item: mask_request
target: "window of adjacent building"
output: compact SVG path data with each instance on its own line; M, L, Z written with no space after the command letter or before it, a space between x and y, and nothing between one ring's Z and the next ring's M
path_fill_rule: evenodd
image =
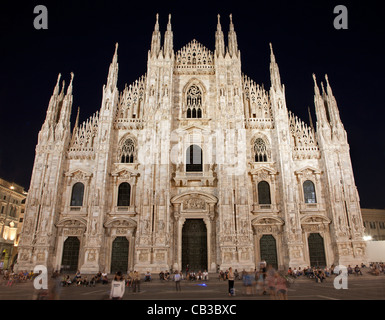
M305 203L316 203L316 196L315 187L313 182L309 180L306 180L303 184L304 197Z
M135 153L135 144L133 140L134 139L129 138L127 139L126 139L122 146L121 153L121 163L134 163Z
M270 189L268 182L264 181L262 181L258 183L258 203L261 204L271 204Z
M195 85L192 85L187 92L187 113L186 117L189 118L202 118L202 93L199 87Z
M131 187L129 183L125 182L124 182L120 184L118 190L118 200L117 205L120 206L130 206L130 201Z
M261 138L257 138L254 143L254 161L257 162L267 162L267 150L266 145L263 139Z
M202 172L203 167L202 162L202 149L197 145L191 145L191 146L187 148L186 155L186 172Z
M371 229L375 229L376 227L376 222L369 222L370 227Z
M379 222L379 228L381 229L385 229L385 222Z
M71 200L70 205L73 206L81 206L83 205L84 189L84 184L79 182L78 182L74 184L72 188Z

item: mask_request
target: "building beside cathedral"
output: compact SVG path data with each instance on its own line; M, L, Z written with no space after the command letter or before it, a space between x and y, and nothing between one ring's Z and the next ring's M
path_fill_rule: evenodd
M349 151L347 134L341 121L337 104L327 77L320 89L314 75L314 101L317 121L315 127L302 121L288 109L276 59L270 43L270 87L257 84L243 73L236 35L231 15L226 47L219 15L213 52L194 39L175 53L170 16L162 46L157 15L145 74L122 91L118 91L118 48L117 44L104 88L101 106L86 122L78 124L79 114L72 131L70 123L72 105L73 73L68 88L60 84L60 73L49 103L45 121L39 133L22 234L19 244L17 269L29 270L39 263L54 269L86 273L136 270L157 272L171 268L175 270L206 270L214 272L219 268L254 269L262 259L278 268L332 265L354 265L365 261L364 229Z

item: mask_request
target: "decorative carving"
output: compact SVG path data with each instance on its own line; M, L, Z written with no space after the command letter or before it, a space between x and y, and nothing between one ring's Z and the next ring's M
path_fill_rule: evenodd
M175 67L174 71L177 75L179 73L188 74L214 74L214 62L213 53L198 42L194 39L189 43L177 52L175 56Z
M185 200L183 204L183 209L186 210L205 210L206 208L206 203L203 199L195 198L192 198Z

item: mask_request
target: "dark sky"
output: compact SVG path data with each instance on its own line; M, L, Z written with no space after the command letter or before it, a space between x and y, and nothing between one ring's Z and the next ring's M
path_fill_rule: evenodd
M360 194L362 208L385 208L385 169L384 82L385 68L384 55L385 15L380 1L351 2L347 1L230 1L160 1L156 2L134 1L17 1L3 0L0 7L0 177L17 183L28 189L32 170L38 133L45 118L48 103L59 72L68 85L71 70L75 74L72 125L79 105L82 122L100 109L103 85L106 80L116 41L119 43L119 73L118 86L120 90L146 73L147 59L156 13L160 13L160 26L163 38L169 13L172 13L172 25L174 36L174 50L178 50L194 38L213 51L218 12L220 15L226 46L229 27L229 14L232 13L241 53L242 71L256 82L269 88L269 42L272 42L282 81L286 85L287 107L308 124L307 107L311 108L315 122L312 72L316 74L318 81L323 81L327 73L340 110L340 115L347 132L356 184ZM341 4L348 8L348 30L337 30L333 27L334 7ZM34 6L44 4L48 10L48 30L34 30Z

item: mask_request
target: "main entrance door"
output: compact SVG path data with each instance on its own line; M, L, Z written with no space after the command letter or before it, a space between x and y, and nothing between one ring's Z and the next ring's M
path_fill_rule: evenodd
M308 238L309 255L310 259L310 265L316 267L324 267L326 266L326 262L324 245L324 241L322 237L319 233L311 233Z
M273 266L273 268L277 269L278 267L277 255L276 242L275 238L271 235L263 235L260 240L260 251L261 261L265 260L267 264Z
M69 237L64 241L62 260L62 271L69 272L76 272L78 268L78 259L79 255L80 243L79 239L76 237Z
M187 265L189 266L189 270L197 272L207 270L207 231L205 223L202 219L186 219L182 231L182 271L186 270Z
M112 246L111 267L111 273L116 273L114 272L121 271L122 273L126 273L128 269L128 260L129 246L129 242L126 237L118 237L113 241Z

